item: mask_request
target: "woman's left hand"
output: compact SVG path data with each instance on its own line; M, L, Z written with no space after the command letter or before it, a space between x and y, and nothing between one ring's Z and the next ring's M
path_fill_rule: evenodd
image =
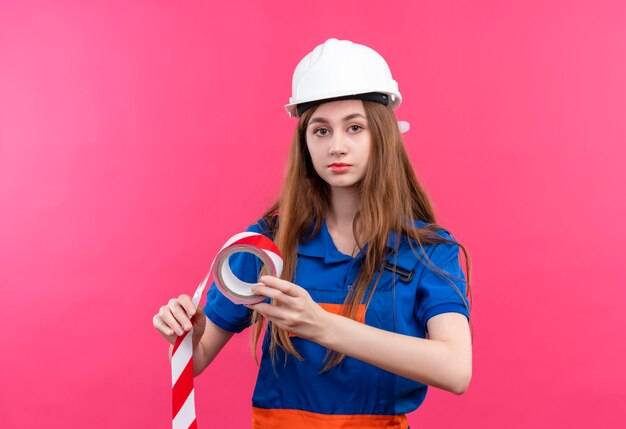
M257 311L279 327L299 337L314 340L320 335L324 328L328 313L314 301L305 289L291 282L267 275L263 275L259 281L263 284L253 286L251 291L255 294L273 299L276 304L261 303L245 305L249 308Z

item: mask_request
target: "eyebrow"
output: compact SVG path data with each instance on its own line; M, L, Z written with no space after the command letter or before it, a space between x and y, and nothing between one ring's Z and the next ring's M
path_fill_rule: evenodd
M314 117L309 121L308 125L312 124L313 123L320 123L327 124L330 122L326 119L321 117ZM358 117L365 119L366 119L366 117L359 113L353 113L343 118L343 122L348 121L354 119Z

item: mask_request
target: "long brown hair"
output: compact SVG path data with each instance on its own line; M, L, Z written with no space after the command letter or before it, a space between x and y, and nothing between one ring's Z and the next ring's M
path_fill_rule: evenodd
M466 248L456 241L441 237L436 231L445 229L435 223L433 208L425 191L418 181L403 144L394 113L391 108L375 102L363 101L371 137L370 156L364 177L359 184L359 206L353 224L354 237L361 237L367 245L363 262L358 275L345 298L342 314L355 320L360 303L365 303L366 310L380 278L388 236L393 231L400 237L407 237L416 256L430 268L441 276L447 277L446 273L431 263L424 249L423 245L449 242L458 245L465 254L467 278L467 295L471 304L470 269L470 258ZM297 262L297 251L299 243L307 240L318 234L330 204L330 190L328 184L318 176L314 169L306 144L306 131L308 122L316 108L311 108L301 116L294 134L287 163L287 173L279 200L263 214L263 219L282 254L284 263L281 278L292 282ZM270 323L270 353L273 358L279 347L298 358L303 359L292 344L288 332ZM251 321L256 327L253 334L253 350L256 358L257 344L264 326L264 317L255 311ZM329 350L323 372L338 364L345 356ZM415 227L415 220L427 222L423 227ZM470 311L465 297L460 296ZM452 281L448 282L460 293Z

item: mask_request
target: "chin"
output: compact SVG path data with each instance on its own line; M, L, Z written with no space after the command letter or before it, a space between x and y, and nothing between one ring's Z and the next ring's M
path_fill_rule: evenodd
M361 179L355 179L354 177L342 176L329 176L325 174L320 176L323 181L327 183L331 188L352 188L357 186Z
M358 184L358 183L352 181L348 182L328 181L327 182L331 188L343 189L347 189L356 188Z

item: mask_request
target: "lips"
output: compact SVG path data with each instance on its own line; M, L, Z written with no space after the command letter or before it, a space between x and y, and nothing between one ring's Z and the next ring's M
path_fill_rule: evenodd
M351 164L341 163L334 163L328 166L330 170L336 173L342 173L348 171L352 166Z

